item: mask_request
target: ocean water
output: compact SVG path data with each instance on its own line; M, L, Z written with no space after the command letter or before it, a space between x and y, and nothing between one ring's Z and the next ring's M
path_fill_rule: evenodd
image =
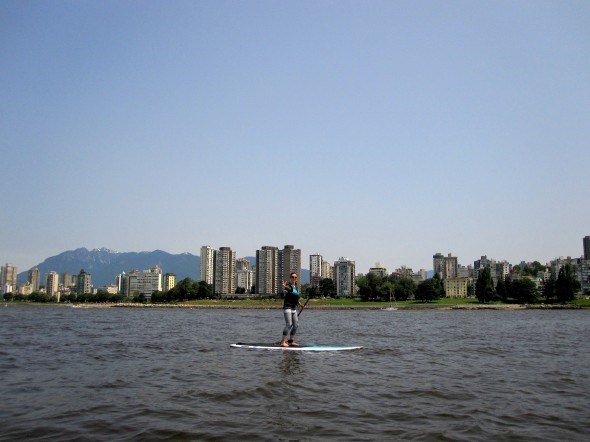
M310 353L233 349L228 345L237 341L277 342L284 326L281 310L244 310L85 308L8 305L0 308L0 441L29 440L67 441L248 440L323 440L524 441L587 440L590 434L590 311L567 310L471 311L399 311L306 310L301 318L299 334L300 343L362 345L364 349L352 352Z

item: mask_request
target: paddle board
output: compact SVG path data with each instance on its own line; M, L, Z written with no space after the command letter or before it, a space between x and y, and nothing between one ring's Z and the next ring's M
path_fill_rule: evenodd
M279 344L259 343L236 343L229 346L236 348L256 349L263 350L272 350L295 351L312 351L316 352L321 351L343 351L358 350L364 348L361 346L338 346L316 345L305 345L289 347L283 347Z

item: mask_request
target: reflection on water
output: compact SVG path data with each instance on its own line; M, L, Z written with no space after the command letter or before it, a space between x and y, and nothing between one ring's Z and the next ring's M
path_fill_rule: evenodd
M300 360L300 356L299 352L290 351L281 352L283 357L279 361L279 368L285 376L290 376L302 374L303 370L302 365Z

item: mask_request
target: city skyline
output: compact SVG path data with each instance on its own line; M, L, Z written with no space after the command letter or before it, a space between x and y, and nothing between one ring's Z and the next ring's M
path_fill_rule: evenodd
M296 244L304 256L319 252L330 261L349 256L360 270L379 264L392 270L403 265L415 269L430 268L433 253L454 254L465 266L484 255L513 263L579 255L579 239L587 235L590 206L587 202L590 127L585 116L590 115L590 3L586 1L550 2L481 1L363 2L183 1L173 2L26 2L7 0L0 4L0 114L4 187L0 225L0 261L25 270L58 253L79 247L199 253L201 244L230 245L238 256L251 256L263 244Z
M546 261L536 259L512 261L504 258L482 254L470 261L466 261L453 252L442 253L438 251L433 253L430 260L430 264L424 267L414 267L402 263L391 266L384 265L381 261L375 261L364 270L356 264L356 259L352 256L343 255L334 259L327 258L320 252L306 254L297 249L299 262L297 268L308 270L312 277L314 270L310 260L314 256L319 256L322 261L333 265L343 259L355 262L355 266L361 274L365 274L372 268L377 266L392 271L403 268L412 269L415 273L423 270L434 271L445 275L448 271L443 267L438 268L437 262L444 263L448 258L455 268L459 266L468 267L476 267L482 258L489 260L506 262L512 265L518 265L523 262L527 263L538 262L543 265L548 265L552 260L570 258L574 259L582 258L590 261L590 235L581 238L580 253L558 255ZM275 249L277 254L276 259L279 259L279 248L275 246L261 246L251 254L239 254L230 246L217 247L209 245L200 246L200 253L183 252L200 257L199 276L206 282L213 285L214 252L225 251L231 251L236 263L247 258L256 258L259 252L269 249ZM32 272L42 261L24 270L10 261L4 261L0 263L3 269L6 264L17 269L12 273L15 279L17 273ZM96 248L88 250L108 250L114 253L128 253L105 248ZM293 245L284 245L285 250L292 249ZM302 262L307 263L309 268L303 267ZM309 260L300 260L305 255ZM129 271L133 269L123 269L122 272ZM251 265L257 264L255 260ZM203 271L206 275L203 279ZM448 265L447 261L444 265Z

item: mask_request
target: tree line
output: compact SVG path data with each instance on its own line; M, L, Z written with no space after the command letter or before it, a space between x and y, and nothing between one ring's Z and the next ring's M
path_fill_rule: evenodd
M475 285L475 297L482 303L496 302L513 303L535 303L543 301L547 303L565 303L573 301L581 287L579 282L574 276L571 265L567 264L560 269L557 279L552 275L549 279L545 281L541 289L538 289L534 281L528 278L524 277L514 280L508 277L505 279L499 278L495 286L492 278L490 268L485 268L480 271Z

